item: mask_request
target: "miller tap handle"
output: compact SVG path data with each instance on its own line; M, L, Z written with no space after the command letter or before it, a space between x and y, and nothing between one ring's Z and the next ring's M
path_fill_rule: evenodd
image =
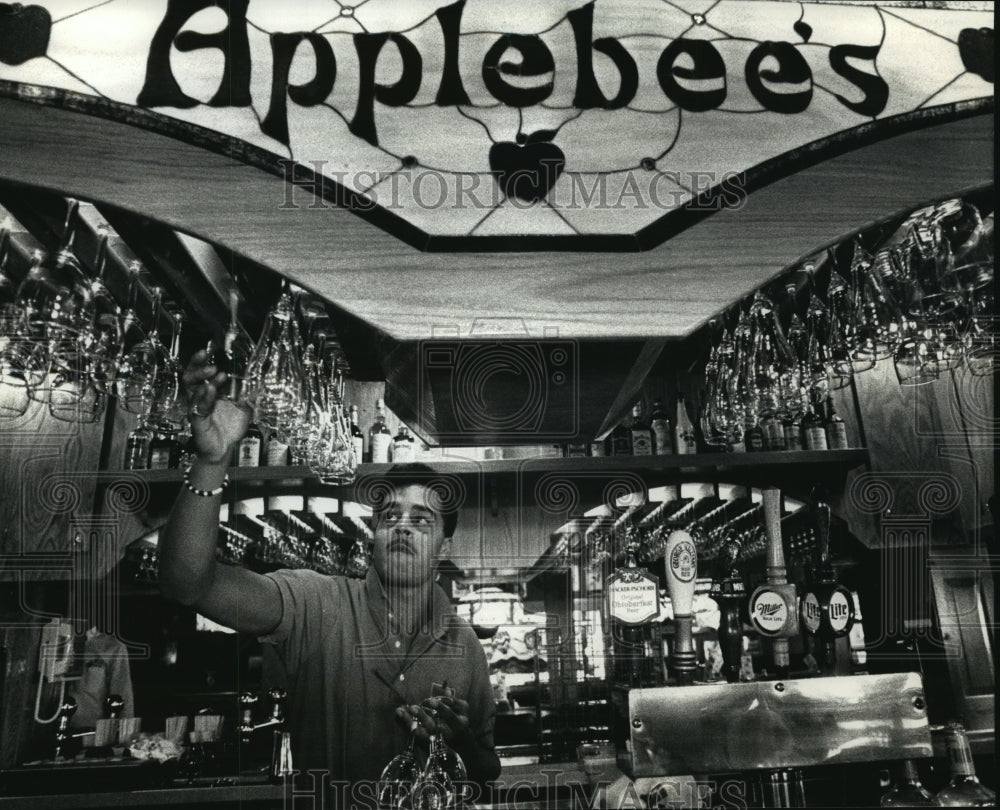
M762 492L763 509L767 539L766 554L766 561L768 580L774 584L784 584L787 580L787 572L782 541L781 518L781 491L776 488L765 488Z

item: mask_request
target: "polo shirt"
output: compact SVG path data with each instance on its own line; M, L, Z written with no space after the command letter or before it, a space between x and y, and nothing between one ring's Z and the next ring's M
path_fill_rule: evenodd
M418 703L432 695L432 684L445 684L469 704L470 731L486 745L493 728L495 705L483 647L468 623L456 614L442 588L434 585L430 625L409 638L399 634L379 576L371 566L365 580L323 575L309 570L280 570L266 575L277 584L282 600L282 618L275 632L260 639L273 648L279 658L288 695L286 712L292 739L293 764L297 771L327 770L335 780L377 780L386 764L405 748L409 734L394 718L397 706Z

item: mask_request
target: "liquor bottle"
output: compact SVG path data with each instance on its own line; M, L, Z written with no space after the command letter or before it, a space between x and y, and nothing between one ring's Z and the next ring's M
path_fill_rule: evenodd
M996 799L994 791L981 784L976 776L969 741L964 727L957 723L949 723L945 729L945 740L952 773L951 781L935 796L942 806L975 807L996 807Z
M662 399L656 398L653 403L653 407L651 415L651 427L654 439L654 455L668 455L672 453L672 444L670 424L667 414L663 406Z
M802 419L802 433L805 450L828 450L826 434L822 420L814 408L811 399L807 404L805 413Z
M646 456L653 455L653 432L643 419L642 406L638 401L633 407L630 431L631 452L632 456Z
M894 775L894 785L881 797L880 806L885 807L904 807L941 806L940 802L924 788L920 781L915 763L910 759L900 761L893 769Z
M677 454L697 454L697 448L696 437L693 424L688 414L684 395L680 392L677 397L677 411L674 429L675 433L675 445Z
M276 431L271 431L266 442L264 453L264 464L267 466L288 466L290 463L290 446L280 439Z
M369 431L370 462L375 463L389 463L389 451L393 437L385 422L384 403L382 399L378 399L376 403L376 411L374 419Z
M745 421L744 441L744 445L747 452L759 452L765 449L765 444L764 431L757 414L752 407L747 409Z
M765 448L770 451L782 451L786 449L786 443L784 437L783 425L775 413L771 412L763 419L762 426Z
M153 437L145 422L141 422L128 436L126 441L125 470L141 470L148 469L150 447Z
M622 420L615 428L610 437L610 456L629 456L632 454L631 441L631 425L632 417L629 416Z
M783 423L783 430L785 441L785 449L791 451L798 451L802 449L802 442L800 420L796 415L787 414Z
M251 423L246 433L237 445L236 467L260 467L263 442L263 435L256 423Z
M415 448L415 439L410 435L408 427L400 424L398 432L393 441L393 463L406 463L414 460Z
M176 441L169 435L165 433L157 433L155 437L151 440L149 450L149 460L148 469L153 470L171 469L171 461L177 457L178 449Z
M350 428L352 445L355 457L358 463L361 463L364 458L364 436L358 424L358 409L356 405L350 406Z
M843 420L837 413L830 393L827 393L826 402L826 413L825 430L828 449L848 449L849 445L846 426Z

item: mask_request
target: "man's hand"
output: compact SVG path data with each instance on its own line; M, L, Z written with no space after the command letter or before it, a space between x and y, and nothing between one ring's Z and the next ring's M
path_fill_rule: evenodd
M468 715L468 701L449 696L426 699L421 705L402 706L396 709L397 720L406 728L412 731L418 738L427 741L431 735L440 734L446 743L455 748L470 741L470 721Z
M226 373L218 371L214 365L208 362L207 351L201 350L193 356L183 376L183 382L189 405L188 415L191 426L192 437L198 458L205 463L218 465L226 461L233 446L244 434L249 424L250 414L248 410L227 399L218 399L218 391L228 378Z

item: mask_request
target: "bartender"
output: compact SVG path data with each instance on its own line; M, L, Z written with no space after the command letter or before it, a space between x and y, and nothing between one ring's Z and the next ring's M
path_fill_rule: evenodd
M114 696L121 699L122 705L117 716L128 719L134 716L133 690L127 649L119 639L102 631L95 625L88 629L83 638L82 652L83 664L79 680L70 681L67 690L67 695L76 699L77 708L70 721L71 728L94 728L99 720L108 716L108 699Z
M432 471L422 465L400 465L388 473L386 495L374 508L375 534L373 564L364 580L322 575L309 570L282 570L264 576L240 567L216 564L215 551L221 501L231 450L247 430L249 413L229 400L216 397L226 378L199 351L184 374L196 457L160 538L160 582L163 593L219 623L256 636L274 647L285 671L294 763L298 771L322 769L338 780L375 782L386 764L405 747L411 731L422 740L437 732L463 758L470 780L483 785L499 776L500 766L493 742L494 703L484 651L470 626L454 613L446 594L433 582L435 562L445 555L458 519L425 483Z

